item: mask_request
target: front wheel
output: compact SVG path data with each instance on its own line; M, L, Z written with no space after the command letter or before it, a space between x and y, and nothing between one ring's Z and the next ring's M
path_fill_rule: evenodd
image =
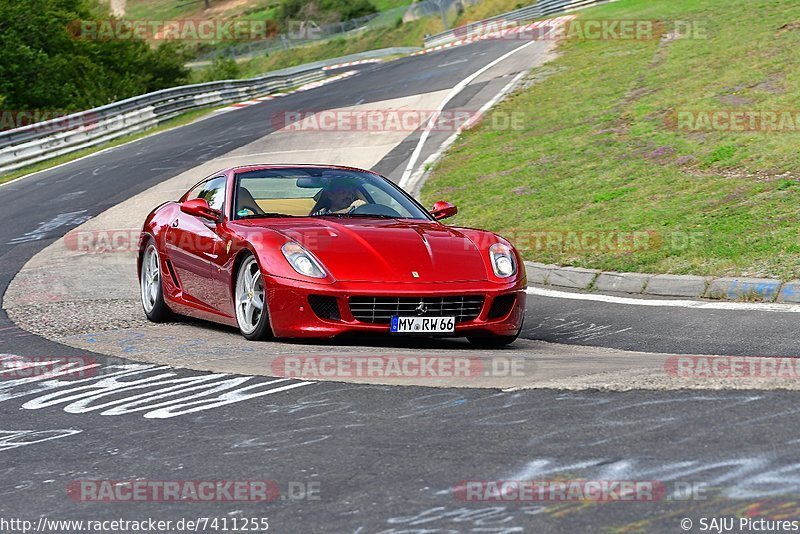
M140 273L140 292L142 304L146 317L152 322L158 323L167 321L172 318L172 313L165 301L163 295L162 278L160 257L154 242L151 238L146 246L142 259Z
M237 273L234 295L237 321L241 334L247 339L255 341L268 339L272 337L272 333L269 323L266 302L266 294L264 282L258 262L252 254L248 254L241 263Z

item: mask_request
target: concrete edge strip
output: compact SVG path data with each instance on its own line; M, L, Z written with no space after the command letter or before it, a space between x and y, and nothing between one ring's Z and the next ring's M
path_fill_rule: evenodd
M623 293L638 295L709 299L745 302L772 303L800 303L800 279L784 282L778 279L742 277L710 277L682 275L634 273L618 272L553 265L531 262L524 262L529 283L590 291Z

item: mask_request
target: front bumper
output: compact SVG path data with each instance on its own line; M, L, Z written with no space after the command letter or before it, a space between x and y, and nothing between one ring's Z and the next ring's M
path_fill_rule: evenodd
M392 284L369 282L338 282L328 285L308 283L274 277L266 277L268 290L267 299L271 327L277 337L299 338L304 337L331 337L351 333L361 333L371 335L389 335L389 325L367 323L356 320L350 310L349 300L350 296L437 297L472 295L482 295L485 300L479 315L473 320L457 323L453 334L446 334L452 337L491 335L515 335L521 327L525 310L525 288L524 279L507 284L499 284L488 282L470 282L407 284ZM323 319L314 312L309 303L309 294L336 298L340 319ZM514 295L514 302L507 313L497 318L489 318L489 312L496 297Z

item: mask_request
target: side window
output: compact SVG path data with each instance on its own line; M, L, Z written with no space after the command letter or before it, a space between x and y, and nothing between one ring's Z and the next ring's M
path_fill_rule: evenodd
M216 177L198 186L189 194L188 199L201 198L205 199L211 208L222 211L224 207L225 193L225 187L226 181L224 177Z

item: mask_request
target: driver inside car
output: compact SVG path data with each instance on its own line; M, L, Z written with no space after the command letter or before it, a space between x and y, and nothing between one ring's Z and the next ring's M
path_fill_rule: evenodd
M364 199L359 198L357 185L349 179L332 179L320 192L320 197L309 215L314 216L332 214L344 214L349 213L361 206L368 204Z

